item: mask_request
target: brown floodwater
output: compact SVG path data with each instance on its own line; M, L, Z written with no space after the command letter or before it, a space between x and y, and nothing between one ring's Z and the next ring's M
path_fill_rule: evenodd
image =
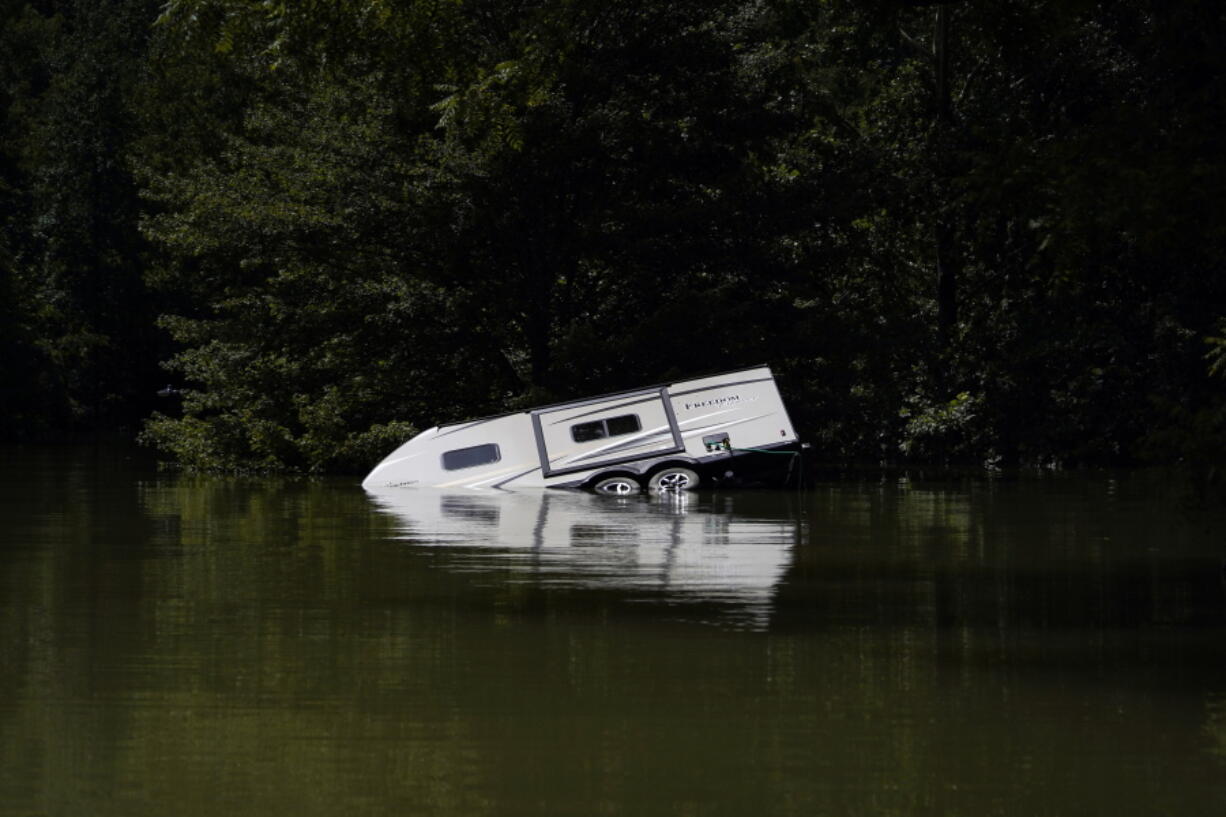
M160 472L135 449L104 447L2 447L0 458L0 815L775 815L1226 815L1226 515L1175 479L1125 472L968 479L874 478L819 482L800 492L727 492L663 498L614 498L556 491L517 493L363 492L353 479L291 480L192 477Z

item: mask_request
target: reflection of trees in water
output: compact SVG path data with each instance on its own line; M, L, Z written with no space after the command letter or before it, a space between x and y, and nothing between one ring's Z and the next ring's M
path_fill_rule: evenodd
M1065 480L1059 483L1008 484L974 483L963 486L922 488L906 483L817 492L806 513L811 539L801 548L777 599L777 626L925 624L944 631L964 627L1008 633L1027 630L1100 629L1170 626L1220 626L1226 623L1226 597L1221 576L1222 550L1205 525L1148 496L1145 482L1121 487L1111 481Z
M483 560L471 537L428 549L402 540L399 520L372 510L364 494L337 484L167 478L125 484L73 483L67 501L48 503L45 483L31 487L11 542L40 543L3 562L0 766L7 781L22 780L14 806L29 813L178 814L381 811L481 814L540 802L604 803L630 813L672 808L710 813L1043 813L1051 803L1097 803L1114 814L1201 813L1218 785L1223 755L1222 593L1216 543L1135 496L1020 486L828 486L808 495L699 495L680 507L547 493L523 515L505 505L433 503L437 524L417 521L408 534L428 539L463 517L504 558ZM735 557L735 546L765 531L790 559L774 576L764 632L733 631L718 614L729 602L697 602L682 616L659 604L626 604L636 591L609 579L578 586L523 579L573 557L625 576L627 558L655 554L644 575L658 585L694 555Z
M1226 761L1226 691L1222 691L1209 697L1206 708L1208 714L1206 726L1206 732L1211 744L1211 753Z

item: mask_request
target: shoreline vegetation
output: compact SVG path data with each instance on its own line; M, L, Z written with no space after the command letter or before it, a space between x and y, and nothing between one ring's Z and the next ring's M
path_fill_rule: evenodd
M1213 482L1226 462L1226 153L1220 149L1226 8L1206 0L1099 3L757 0L599 3L396 0L303 4L264 0L0 1L0 439L32 441L123 431L185 469L222 472L361 473L418 428L715 370L769 362L813 462L844 468L965 466L979 472L1176 463Z

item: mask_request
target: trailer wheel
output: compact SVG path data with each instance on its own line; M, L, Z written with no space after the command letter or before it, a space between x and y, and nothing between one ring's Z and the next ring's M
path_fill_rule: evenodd
M641 485L634 478L624 475L618 475L600 479L592 486L592 490L597 494L624 496L639 493L642 489Z
M696 490L699 485L700 479L697 473L688 468L677 466L669 466L653 474L648 483L648 490L652 493L657 493L671 491L681 491Z

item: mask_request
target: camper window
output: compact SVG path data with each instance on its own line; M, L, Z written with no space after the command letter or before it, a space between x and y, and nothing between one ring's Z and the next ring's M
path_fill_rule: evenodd
M576 442L583 442L634 433L642 429L638 415L631 414L578 424L571 427L572 439Z
M486 444L448 451L442 454L442 464L444 469L450 471L479 466L499 461L501 457L498 444Z

